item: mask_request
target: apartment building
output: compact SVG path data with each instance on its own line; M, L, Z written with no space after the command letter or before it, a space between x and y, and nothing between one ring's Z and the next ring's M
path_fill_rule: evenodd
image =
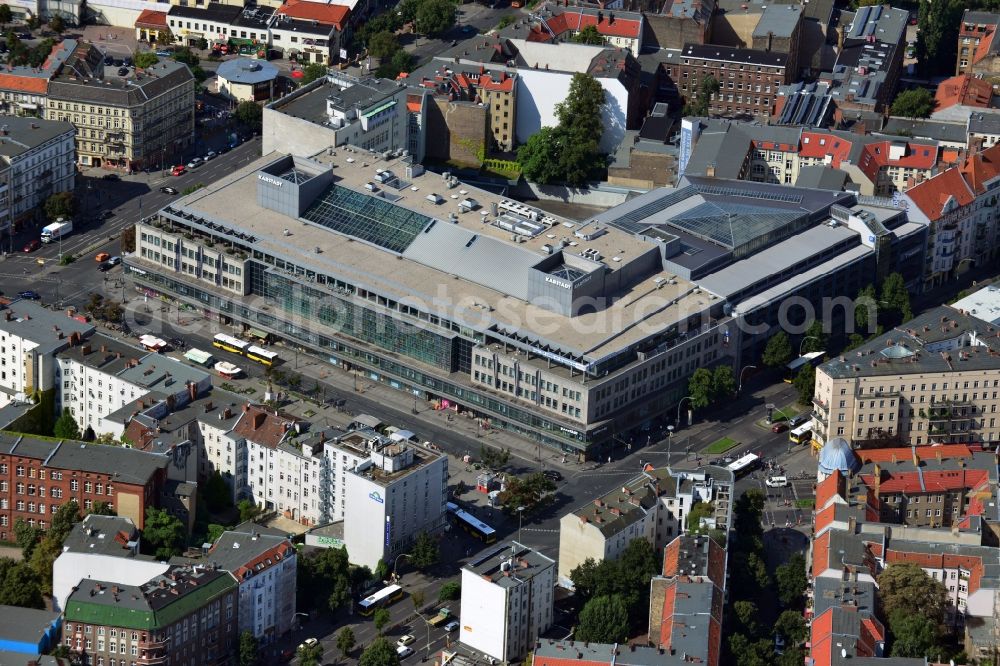
M886 440L918 445L957 442L995 442L1000 440L1000 425L997 420L1000 357L991 325L948 306L932 309L851 351L818 367L813 406L814 437L821 442L834 437L846 437L855 441Z
M88 655L90 663L111 666L136 663L190 664L221 665L231 663L238 641L238 583L228 571L197 565L175 566L139 585L116 583L112 571L97 579L85 579L69 597L64 612L64 643L72 652Z
M286 57L296 57L301 62L333 65L340 61L340 49L346 45L351 33L348 19L352 11L346 6L332 2L319 2L312 0L288 0L275 11L273 20L269 23L269 32L273 48L282 51Z
M709 111L714 115L734 117L743 116L764 119L770 117L779 89L792 81L794 73L788 66L788 53L747 48L735 48L703 44L685 44L683 49L668 52L663 63L664 71L677 87L682 97L690 102L698 99L700 83L709 76L719 83L719 91L711 96Z
M957 40L956 75L970 73L993 74L1000 70L1000 62L997 57L997 53L1000 48L1000 40L996 39L996 34L1000 24L1000 15L987 12L966 9L963 14Z
M578 7L570 8L545 4L530 16L526 36L517 31L518 36L524 36L530 41L544 42L573 41L573 38L586 28L593 27L608 46L628 49L636 58L641 54L645 19L642 13L618 11L605 11L601 9Z
M105 502L111 505L118 515L129 518L141 529L145 522L145 508L160 505L168 461L166 457L131 449L67 441L38 439L31 436L0 432L0 539L11 540L15 521L22 519L30 525L45 529L61 504L76 499L82 511L87 512L95 502Z
M572 587L571 571L588 560L618 559L631 542L640 538L645 539L659 552L677 537L686 532L686 517L695 503L703 502L712 505L712 527L726 531L731 523L731 503L733 479L730 471L714 466L707 466L694 470L676 470L647 466L643 473L613 491L562 517L560 523L558 582L561 586Z
M19 230L25 221L37 216L46 199L53 194L72 191L74 187L75 165L74 141L75 131L70 123L23 117L7 117L0 120L0 169L6 174L0 189L0 237Z
M71 122L76 129L76 155L81 165L133 171L149 166L165 164L181 155L194 140L194 78L185 64L165 59L150 67L119 76L112 68L105 70L101 52L89 44L82 44L73 52L60 72L49 81L45 118Z
M64 610L70 594L86 579L101 579L113 570L116 583L128 585L140 585L167 570L169 565L152 557L139 554L141 535L134 522L130 518L89 514L72 527L64 542L62 551L53 564L53 606L59 610Z
M513 541L497 547L463 567L461 582L462 586L460 642L472 649L500 662L511 663L529 652L539 636L550 628L553 622L554 592L556 573L555 562L537 551Z
M251 525L224 532L202 559L230 573L238 583L238 636L248 630L263 644L271 643L292 631L296 616L296 580L297 552L288 538L260 533Z
M31 394L37 391L53 391L56 387L57 353L73 345L78 345L94 333L95 327L91 324L79 321L64 314L49 310L31 301L17 300L0 309L0 408L14 401L27 402Z
M405 551L421 531L432 534L444 528L448 477L448 457L424 447L377 435L367 440L368 458L347 470L345 484L342 491L345 503L344 526L344 541L353 563L374 568L380 560L387 562Z
M45 119L45 103L49 80L59 72L64 63L79 46L79 42L74 39L65 39L61 42L53 45L52 50L41 67L33 67L29 65L5 65L4 71L0 79L0 114L7 116L32 116Z
M359 78L340 72L331 72L328 76L304 87L264 107L262 137L264 154L271 150L296 154L313 154L319 149L340 147L347 145L368 151L397 153L408 149L408 117L406 101L406 88L385 79Z
M928 219L930 224L925 276L929 285L939 284L955 277L972 266L989 264L997 256L996 243L1000 233L994 188L1000 180L1000 147L995 146L967 157L957 166L952 167L909 189L905 195L906 199Z
M107 416L152 394L174 406L181 406L211 390L211 374L162 354L147 351L102 334L96 334L81 344L59 352L56 359L55 379L58 385L57 410L68 408L82 431L89 430L98 435L115 431L104 422Z

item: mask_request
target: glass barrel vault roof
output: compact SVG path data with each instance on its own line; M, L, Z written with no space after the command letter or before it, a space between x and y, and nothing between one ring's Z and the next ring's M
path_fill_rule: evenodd
M431 218L372 196L361 194L335 184L329 187L302 215L303 219L323 226L330 229L374 244L391 251L401 253L405 251L420 232L431 222Z

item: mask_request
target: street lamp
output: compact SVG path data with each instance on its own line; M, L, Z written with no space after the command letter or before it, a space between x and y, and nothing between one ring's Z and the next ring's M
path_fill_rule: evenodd
M742 386L743 376L746 371L750 369L756 369L757 366L753 365L747 365L740 371L738 386L736 392L738 397Z
M392 578L394 580L398 580L397 572L398 562L400 558L412 555L408 553L402 553L397 555L394 561Z
M693 397L689 396L684 396L686 397L681 398L678 404L676 422L679 428L680 422L680 411L684 401L687 400L693 400Z
M672 437L675 429L675 425L667 425L668 435L668 440L667 463L669 467L671 454L672 446Z
M821 338L814 336L804 336L800 342L799 353L799 357L803 356L802 355L802 349L805 341L811 339L821 341Z
M518 543L522 545L521 536L522 522L523 512L526 508L522 505L523 506L518 506L516 510L518 514L519 521L518 534Z

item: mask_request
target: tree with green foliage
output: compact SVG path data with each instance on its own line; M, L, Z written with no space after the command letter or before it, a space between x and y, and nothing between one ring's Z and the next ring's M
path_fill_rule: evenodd
M881 302L885 327L894 327L913 318L909 291L901 274L894 272L887 276L882 285L881 292Z
M436 36L447 31L455 24L456 14L456 4L450 0L421 0L414 19L414 27L418 33L427 36Z
M14 527L15 541L22 552L22 556L24 560L30 559L32 552L44 535L44 530L30 525L20 517L15 522Z
M190 48L185 46L175 50L170 57L178 62L185 64L192 68L198 66L200 62L200 58L192 52Z
M206 537L205 538L207 543L215 543L227 529L227 527L223 525L214 523L210 523L207 527Z
M367 41L367 46L369 54L380 59L388 59L401 48L399 41L395 34L387 30L384 30L371 35Z
M575 640L603 643L623 643L627 639L629 631L629 616L627 607L621 595L614 595L594 597L586 602L579 613L578 623L575 632Z
M391 621L391 614L387 608L377 608L373 614L373 621L376 631L379 636L383 635L383 631Z
M299 557L298 562L298 604L304 609L316 608L338 612L344 609L356 592L360 590L370 577L370 572L363 568L351 568L345 548L327 548L310 557Z
M893 116L900 116L913 119L920 118L928 118L933 112L937 103L934 96L928 89L921 87L903 91L897 94L891 106L891 112Z
M262 107L254 101L246 100L238 104L235 111L235 116L238 121L244 125L256 131L260 130L262 126Z
M328 75L329 71L326 65L319 63L310 63L302 69L303 76L301 80L303 85L319 79L324 78Z
M529 137L527 142L518 148L517 160L524 176L529 181L541 184L548 184L558 182L564 175L560 168L558 157L565 134L559 128L544 126Z
M321 643L317 642L310 645L305 643L299 645L296 651L296 656L299 666L320 666L323 654L323 648Z
M604 39L603 37L594 25L588 25L572 37L572 41L579 44L583 44L600 46L604 44Z
M50 195L46 200L44 206L45 213L49 220L54 221L61 217L70 218L76 210L76 200L73 192L60 192Z
M426 531L422 531L416 535L408 560L411 564L418 569L423 570L430 568L437 564L440 558L440 549L437 540L429 535Z
M245 630L240 634L239 651L239 666L256 666L260 663L259 646L258 640L250 630Z
M599 140L603 130L603 124L601 112L606 100L605 90L593 76L578 73L573 75L566 98L555 106L555 114L560 127L571 131L575 137Z
M37 574L27 562L17 561L3 556L0 560L0 605L6 605L40 609L46 608L40 583Z
M712 377L713 393L714 402L723 402L732 399L736 392L737 385L732 366L728 365L719 365L714 369Z
M237 506L240 517L240 522L245 522L254 520L262 513L262 509L248 499L238 501Z
M860 290L855 300L854 321L854 330L863 335L874 332L877 322L877 318L878 306L876 298L876 293L874 285L869 284Z
M682 111L684 116L706 117L710 115L710 111L711 99L713 95L719 92L720 85L717 79L713 76L706 76L699 81L696 94L693 98L688 100Z
M215 470L206 481L203 486L202 496L206 503L208 510L213 513L216 513L232 506L232 494L230 488L226 483L219 471Z
M727 645L733 658L729 663L733 666L774 666L776 659L773 646L773 641L769 638L763 638L752 640L742 633L734 633L729 636Z
M571 571L570 577L574 584L576 595L584 601L601 596L619 595L625 603L632 627L639 627L647 616L649 599L649 579L658 573L662 564L652 546L645 539L636 539L628 544L620 557L616 560L606 559L599 562L589 558Z
M800 343L802 353L806 353L826 350L828 343L828 337L821 320L817 317L806 330Z
M801 666L805 663L806 653L800 646L792 646L786 645L782 654L777 656L776 666Z
M934 657L940 654L941 650L938 646L939 640L939 626L933 619L916 614L912 614L898 609L890 615L889 623L892 639L890 653L892 657L909 657L913 658Z
M509 449L494 448L485 444L481 444L480 451L480 462L483 466L492 471L498 471L504 468L509 463L511 454Z
M55 437L61 439L79 440L81 435L79 427L71 413L68 407L65 407L62 414L55 422L53 432Z
M539 471L522 477L508 476L505 488L498 497L501 506L508 512L515 512L520 507L524 507L523 511L530 513L551 498L551 493L556 490L556 484Z
M0 26L5 30L7 25L11 22L13 18L11 10L9 6L5 4L0 5Z
M686 528L688 533L693 534L700 534L708 532L708 528L702 527L701 522L702 518L712 518L714 511L714 507L711 502L696 501L690 508L686 519Z
M146 550L160 560L167 560L172 556L180 554L183 548L186 534L185 527L181 521L164 510L153 507L147 507L145 524L141 542Z
M116 516L117 514L110 503L106 501L99 501L92 504L91 509L87 511L87 515Z
M356 641L355 635L352 627L348 625L342 628L337 634L336 639L336 645L341 654L342 658L346 661L350 653L354 648Z
M775 572L775 578L779 600L784 607L792 609L802 609L804 602L804 597L808 584L808 579L806 573L806 564L805 557L800 553L794 553L787 562L776 567Z
M151 67L159 62L159 58L154 51L137 51L134 56L134 63L136 68L143 69Z
M412 22L416 20L417 13L422 3L422 0L401 0L401 1L396 8L400 19L404 24Z
M383 581L387 579L390 573L388 565L384 560L380 558L377 563L374 573L374 577L379 581Z
M54 15L49 21L48 25L51 30L57 34L62 34L66 28L66 24L63 18L59 15Z
M793 384L798 393L798 403L802 405L810 405L814 396L816 376L814 365L806 362L799 370L793 379Z
M961 0L919 0L918 13L918 25L916 51L917 65L923 70L921 75L928 77L934 74L947 72L950 76L955 63L959 28L963 11L967 4Z
M785 610L779 616L774 625L774 632L784 638L787 644L798 644L804 641L807 637L809 633L801 612L794 610Z
M788 336L784 331L780 331L770 338L765 347L762 358L763 365L773 368L783 368L792 360L794 353Z
M459 582L455 581L450 581L443 584L440 589L438 598L439 602L443 602L447 601L460 599L461 595L461 586Z
M881 600L885 616L891 619L894 614L899 613L905 616L921 616L929 619L937 625L942 624L947 600L947 591L941 582L927 575L921 567L913 563L906 562L890 565L883 570L878 577L879 596Z
M713 377L712 372L705 368L697 368L689 378L687 392L690 397L691 403L694 408L705 408L712 404L714 400L714 394Z
M75 500L71 500L64 504L60 505L52 519L49 529L46 533L46 537L55 537L61 543L74 527L81 519L79 503Z
M359 661L359 666L400 666L399 657L393 644L383 637L378 637L370 643L368 647L363 651Z
M739 623L739 631L747 636L758 637L760 632L760 627L758 623L759 610L755 602L744 600L740 600L733 603L733 613Z

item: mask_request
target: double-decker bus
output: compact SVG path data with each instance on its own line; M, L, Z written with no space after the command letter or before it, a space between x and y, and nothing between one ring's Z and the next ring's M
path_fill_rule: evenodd
M246 342L225 334L221 334L214 335L213 346L234 353L243 355L250 346L250 343Z
M373 594L359 601L358 605L360 613L365 616L371 616L376 609L388 606L403 598L403 590L401 586L395 584L384 588Z
M246 348L245 354L247 358L267 366L271 366L279 360L277 353L269 351L257 346L251 345Z
M725 467L734 474L734 478L738 479L744 477L755 469L760 464L760 457L752 453L748 453Z
M796 444L801 444L809 442L811 439L813 424L812 420L807 420L807 421L789 431L789 437L790 441Z
M446 506L452 523L462 528L468 533L486 544L490 544L496 542L497 536L494 529L474 516L461 509L458 505L448 502Z
M817 367L822 361L825 351L808 352L794 359L786 365L786 369L784 379L785 383L791 383L801 368L808 364Z

